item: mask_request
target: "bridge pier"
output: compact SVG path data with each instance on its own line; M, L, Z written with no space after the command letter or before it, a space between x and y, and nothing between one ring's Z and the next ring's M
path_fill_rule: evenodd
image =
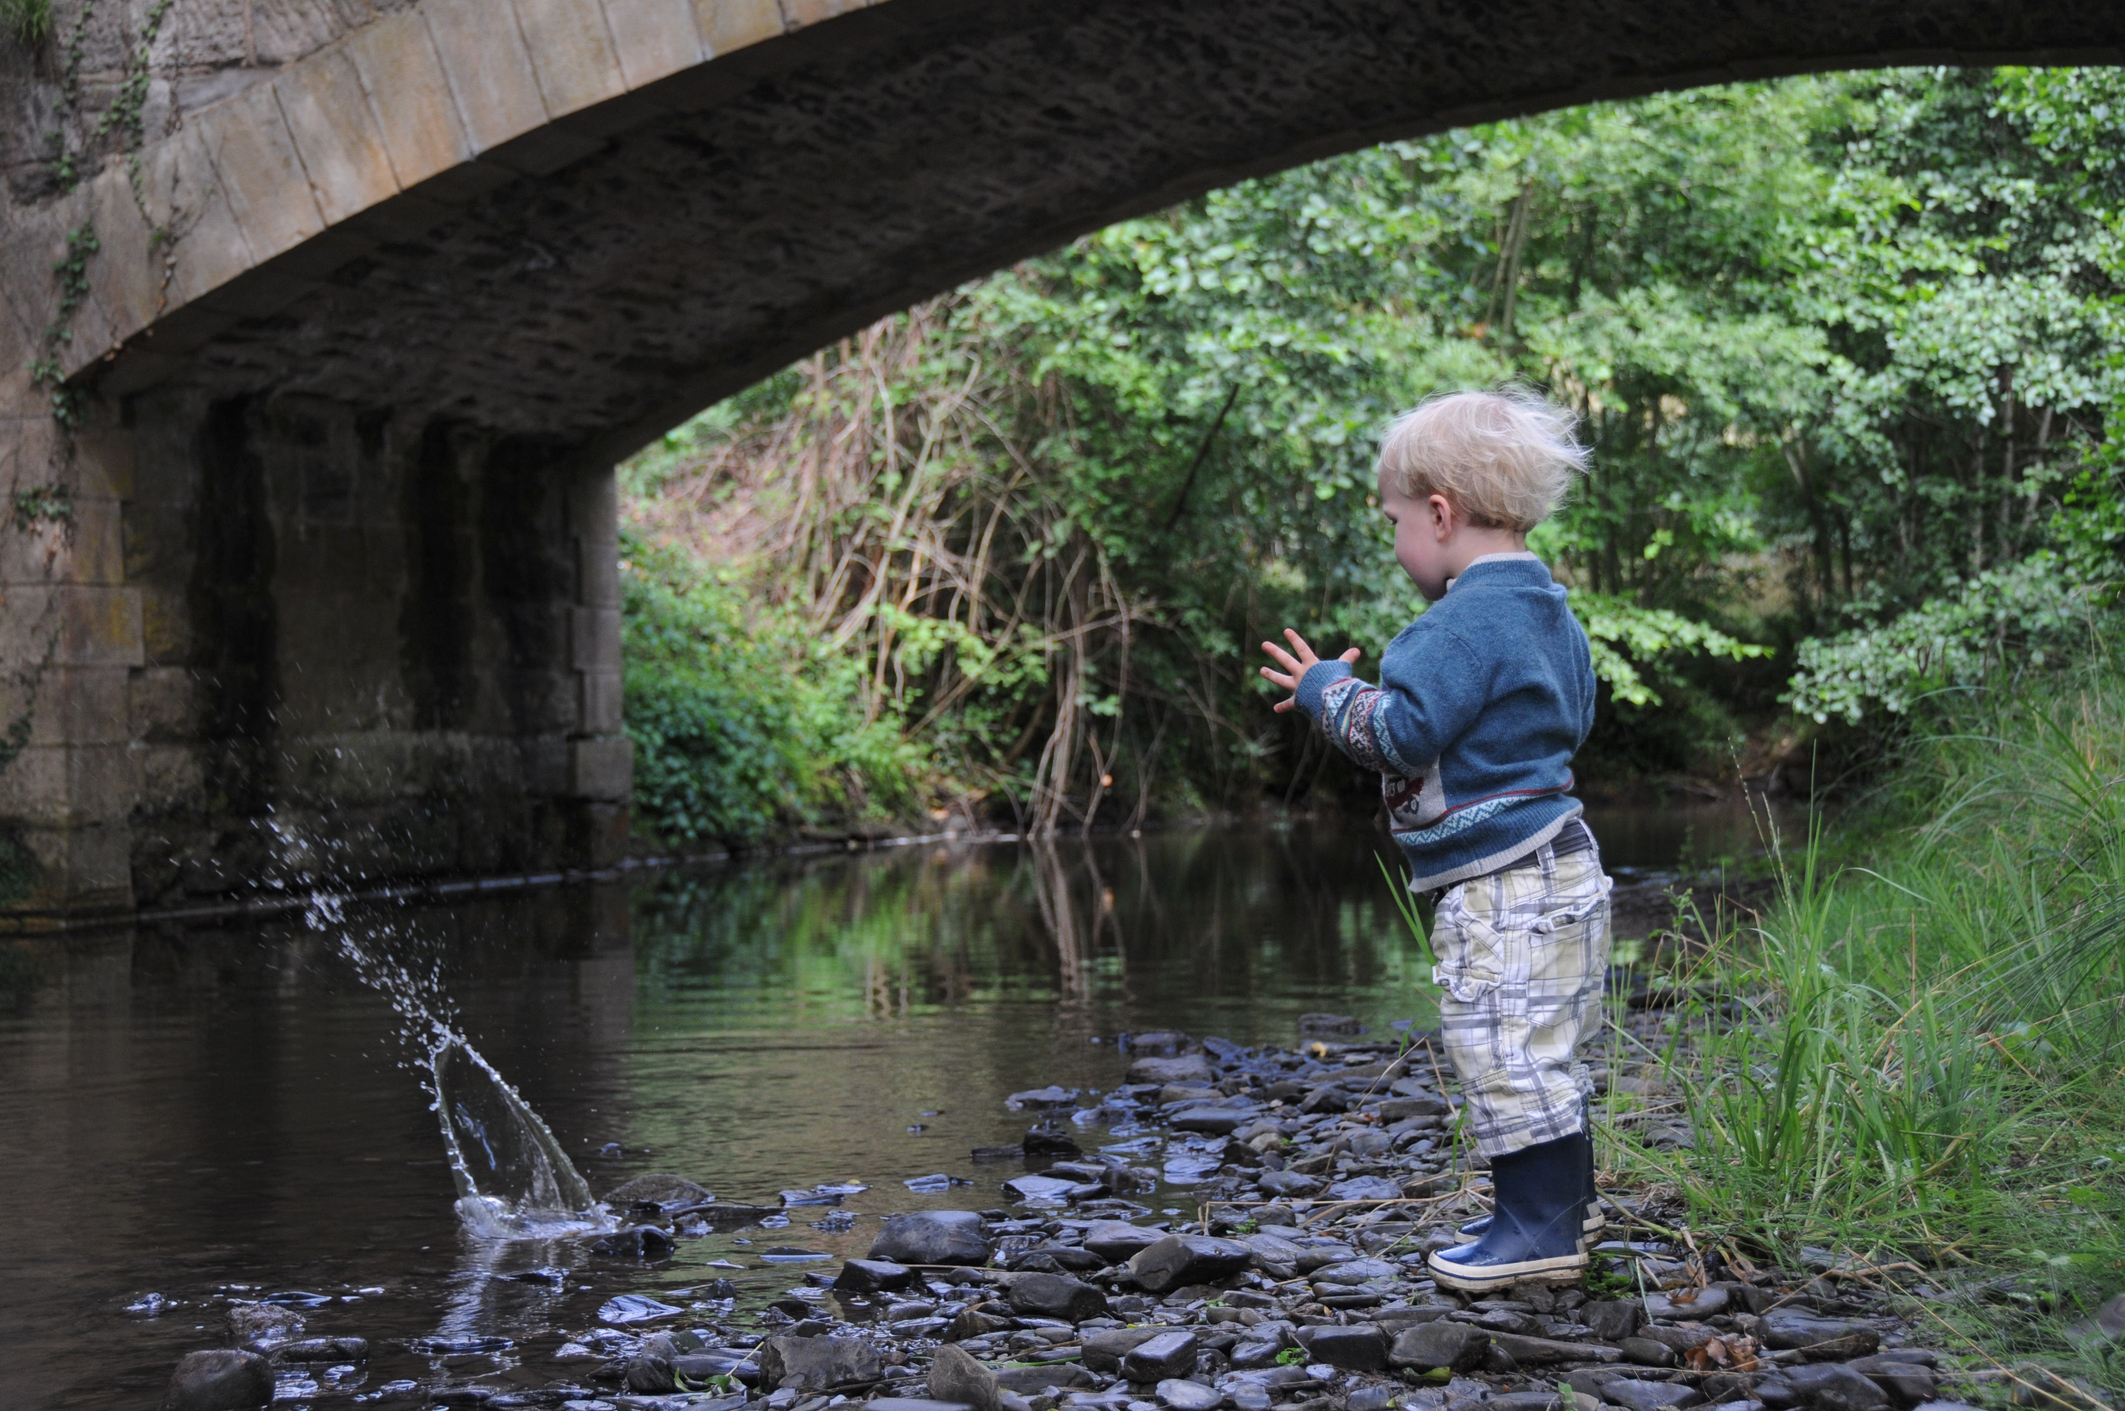
M223 397L177 388L142 393L120 407L90 400L72 436L48 418L13 422L15 522L0 526L0 589L6 593L0 733L19 752L0 776L0 913L18 921L181 905L277 886L597 864L617 856L625 841L632 758L620 725L619 594L613 469L557 442L290 394Z

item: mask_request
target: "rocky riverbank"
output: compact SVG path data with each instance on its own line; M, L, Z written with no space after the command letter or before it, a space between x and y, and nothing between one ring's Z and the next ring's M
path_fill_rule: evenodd
M969 1159L1021 1166L1003 1186L1016 1208L912 1211L886 1217L864 1254L829 1270L800 1246L760 1249L764 1268L786 1263L797 1281L750 1308L730 1283L614 1295L539 1368L520 1363L501 1376L396 1381L346 1398L392 1406L562 1407L564 1411L820 1411L865 1400L873 1411L1457 1411L1662 1411L1715 1403L1743 1411L1947 1411L1959 1373L1899 1318L1863 1270L1756 1268L1735 1250L1704 1250L1653 1201L1609 1192L1609 1220L1583 1287L1520 1286L1474 1301L1435 1286L1424 1272L1425 1251L1459 1242L1453 1227L1485 1209L1486 1183L1455 1140L1458 1099L1426 1034L1365 1044L1334 1016L1309 1016L1312 1035L1290 1049L1150 1033L1128 1041L1126 1081L1104 1094L1049 1087L1010 1098L1031 1124L1019 1146L978 1148ZM309 1336L297 1311L238 1301L228 1311L234 1348L192 1354L173 1380L166 1411L253 1406L279 1375L278 1402L333 1399L304 1369L356 1370L368 1354L359 1336ZM786 1227L796 1207L835 1204L847 1186L784 1191L780 1206L722 1202L680 1176L635 1179L607 1197L624 1227L584 1243L597 1260L664 1261L681 1242L720 1230ZM1659 1121L1656 1101L1636 1129L1653 1142L1687 1141L1686 1129ZM1181 1186L1196 1208L1162 1216L1140 1197ZM1087 1154L1072 1133L1104 1126L1116 1140ZM813 1228L847 1230L853 1216L830 1208ZM1632 1014L1654 1023L1658 996L1641 995ZM1624 1073L1618 1093L1653 1087Z

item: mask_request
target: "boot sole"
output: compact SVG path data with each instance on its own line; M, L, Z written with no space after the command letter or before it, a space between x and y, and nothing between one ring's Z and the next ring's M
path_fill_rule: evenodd
M1582 1251L1572 1255L1486 1266L1479 1270L1467 1269L1427 1256L1426 1268L1437 1283L1463 1292L1486 1292L1518 1283L1563 1285L1576 1284L1582 1280L1589 1266L1588 1255Z

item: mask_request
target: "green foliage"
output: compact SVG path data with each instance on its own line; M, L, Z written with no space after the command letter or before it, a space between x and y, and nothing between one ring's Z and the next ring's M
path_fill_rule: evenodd
M749 611L742 593L647 545L628 541L623 626L627 730L635 746L636 804L644 822L671 842L717 839L742 845L822 816L861 818L909 811L923 779L918 757L902 740L898 721L863 718L852 663L825 650L797 624Z
M2125 681L2108 665L2057 677L2035 691L1968 698L1910 745L1876 812L1851 836L1815 839L1787 872L1784 896L1755 929L1731 934L1693 979L1713 981L1723 1000L1684 1023L1671 1066L1688 1091L1698 1144L1677 1166L1643 1153L1625 1155L1681 1182L1702 1229L1729 1229L1790 1256L1804 1243L1841 1249L1879 1264L1908 1259L1960 1296L1932 1305L1967 1330L1986 1329L1989 1348L2066 1354L2058 1322L2015 1313L2099 1302L2125 1277L2125 1190L2116 1177L2125 1147L2125 907ZM2115 1389L2121 1368L2083 1365Z
M70 493L65 486L56 483L17 490L12 498L12 523L17 532L27 532L41 522L71 523L73 512Z
M1870 708L1901 716L1934 692L1975 687L1995 678L2004 668L2040 670L2100 649L2103 627L2111 623L2108 583L2091 582L2075 559L2042 550L2007 568L1989 570L1953 594L1933 600L1879 627L1854 629L1830 639L1802 643L1788 698L1796 710L1822 723L1835 718L1857 725Z
M52 28L52 14L50 0L0 0L0 25L26 45L39 44L50 35Z

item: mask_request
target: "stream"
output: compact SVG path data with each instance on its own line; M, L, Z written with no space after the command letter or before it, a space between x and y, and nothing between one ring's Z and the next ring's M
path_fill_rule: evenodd
M1293 1041L1301 1013L1332 1010L1380 1033L1397 1020L1430 1023L1429 976L1374 859L1387 845L1370 832L1308 827L1175 831L1045 845L964 842L633 872L621 881L496 891L446 902L313 906L265 920L195 920L0 942L0 1328L0 1406L47 1408L151 1406L184 1352L227 1345L226 1303L262 1299L300 1310L311 1335L366 1337L370 1358L340 1375L323 1366L282 1372L278 1406L421 1405L414 1388L478 1375L543 1385L568 1337L617 1294L764 1304L799 1276L772 1248L861 1256L890 1211L1002 1206L999 1185L1024 1167L973 1163L972 1147L1018 1141L1030 1118L1004 1106L1009 1093L1054 1083L1101 1091L1121 1081L1117 1035L1168 1027L1250 1043ZM460 1217L472 1147L516 1120L506 1089L551 1133L508 1159L539 1166L563 1206L575 1172L596 1195L646 1172L677 1172L729 1200L776 1204L780 1192L835 1182L864 1187L830 1204L790 1206L787 1226L712 1232L657 1263L592 1257L571 1229L487 1229ZM1591 816L1619 884L1653 886L1673 869L1757 851L1756 825L1737 807L1593 811ZM1183 1208L1185 1179L1143 1198L1154 1208ZM414 992L377 981L380 967L411 978Z

